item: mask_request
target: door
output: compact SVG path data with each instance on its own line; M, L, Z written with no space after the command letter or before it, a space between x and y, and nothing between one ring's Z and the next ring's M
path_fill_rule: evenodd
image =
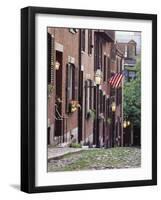
M56 84L55 89L55 103L56 101L55 106L55 136L60 136L59 144L60 143L62 142L62 135L63 137L62 128L63 124L62 113L62 67L63 69L62 64L63 53L59 51L56 51L56 62L60 63L59 64L59 68L55 69L55 86Z
M78 142L80 143L82 140L82 134L84 133L82 133L84 129L83 128L83 113L82 111L83 109L79 109L78 112ZM83 94L84 96L83 91L83 71L80 71L79 76L79 88L78 99L81 106L81 108L82 108L83 102Z
M47 132L47 143L49 146L50 142L50 127L48 127Z

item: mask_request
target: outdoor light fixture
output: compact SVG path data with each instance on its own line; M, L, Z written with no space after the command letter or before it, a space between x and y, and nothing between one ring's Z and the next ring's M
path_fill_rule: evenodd
M116 106L115 102L112 102L112 112L115 112L116 110Z
M127 126L127 122L125 120L123 123L123 127L126 128Z
M129 126L130 125L130 121L127 121L127 125Z
M59 70L60 64L57 60L55 63L55 69L58 70Z
M100 85L101 83L102 76L101 75L101 70L99 69L98 68L95 74L95 81L96 85Z

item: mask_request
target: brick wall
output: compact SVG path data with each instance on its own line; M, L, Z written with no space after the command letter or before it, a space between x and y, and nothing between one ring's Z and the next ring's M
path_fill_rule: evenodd
M67 69L66 65L68 64L70 58L74 59L73 63L75 66L75 68L79 69L79 65L78 61L79 61L78 57L79 53L79 32L75 33L74 34L70 32L68 28L48 28L48 32L52 35L54 36L55 44L55 51L61 51L62 53L62 72L61 74L62 78L62 82L60 85L62 92L60 97L62 101L62 106L61 113L59 114L65 118L64 121L64 133L72 134L72 130L74 130L79 126L78 125L78 113L77 111L73 113L69 114L66 111L66 94L67 74L66 69ZM51 124L55 122L55 115L54 108L55 100L54 102L55 95L54 93L52 98L48 103L48 116L50 120L49 120ZM54 79L54 85L56 85L56 80ZM78 76L79 70L77 70L77 78ZM56 70L55 72L54 70L54 77L55 77ZM64 135L65 139L67 139L66 135L65 137ZM75 131L74 131L74 135L75 135ZM75 80L78 81L78 79ZM53 134L55 133L50 133Z

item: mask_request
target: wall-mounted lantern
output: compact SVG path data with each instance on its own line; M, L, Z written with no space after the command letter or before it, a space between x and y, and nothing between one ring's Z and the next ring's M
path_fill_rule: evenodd
M100 85L101 83L102 77L100 68L99 70L98 68L95 74L95 81L96 85Z
M127 122L125 120L123 123L123 127L126 128L127 126Z
M130 126L130 121L127 121L127 125Z
M57 60L55 63L55 69L58 70L59 70L60 64Z
M116 110L116 103L114 102L112 102L112 107L111 105L112 111L113 112L117 111Z

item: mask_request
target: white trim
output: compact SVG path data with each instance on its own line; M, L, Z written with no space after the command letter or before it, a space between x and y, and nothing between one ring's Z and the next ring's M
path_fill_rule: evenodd
M55 42L55 50L58 51L63 52L64 49L63 45L57 42Z

